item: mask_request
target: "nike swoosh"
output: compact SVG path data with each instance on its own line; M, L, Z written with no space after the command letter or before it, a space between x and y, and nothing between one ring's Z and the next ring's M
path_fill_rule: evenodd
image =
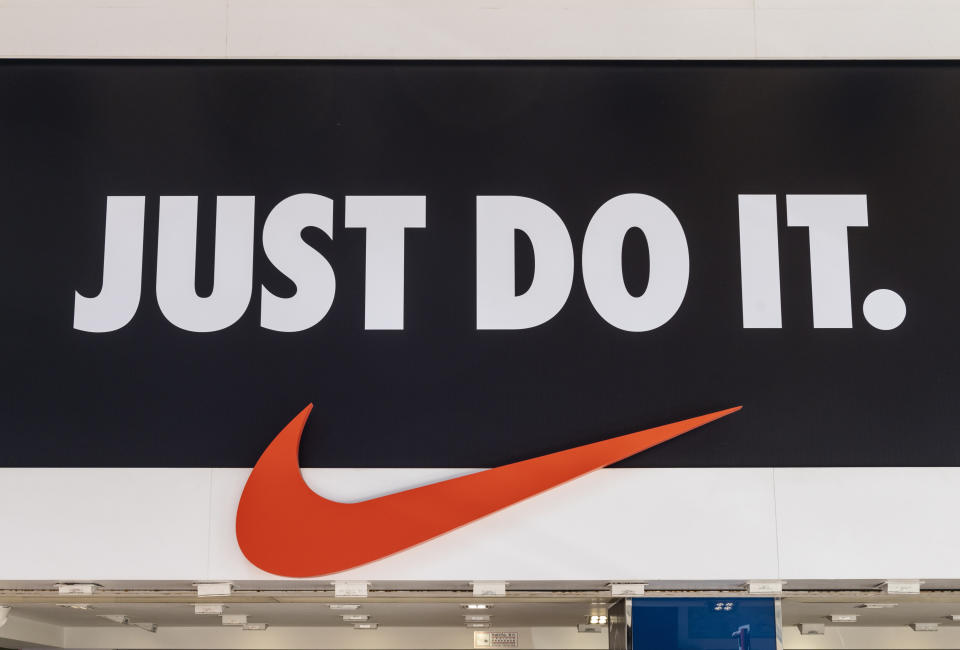
M253 469L244 488L237 511L236 532L240 548L249 561L266 572L287 577L314 577L351 569L419 544L580 476L626 458L742 408L732 408L419 487L356 503L344 503L328 500L312 491L302 478L298 458L301 433L312 408L312 403L290 422L268 446Z

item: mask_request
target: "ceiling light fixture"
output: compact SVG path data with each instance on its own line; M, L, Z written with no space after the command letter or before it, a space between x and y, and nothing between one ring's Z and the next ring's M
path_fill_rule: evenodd
M220 617L223 626L242 626L247 624L247 615L243 614L225 614Z
M344 622L360 622L369 620L370 616L365 614L349 614L345 615L340 616Z
M864 603L857 606L858 608L873 609L885 609L897 607L899 605L896 603Z
M125 625L129 625L129 619L126 615L112 614L99 614L98 617L105 619L118 624Z
M194 613L197 615L223 615L225 606L222 604L196 604L194 607Z
M852 614L834 614L829 617L832 623L853 623L857 621L858 615Z
M490 621L491 616L487 614L469 614L464 616L465 621Z
M82 610L89 610L94 609L92 605L84 603L61 603L56 605L59 607Z
M268 627L268 623L249 623L242 626L242 630L249 631L265 631Z
M481 610L492 609L493 605L477 603L473 603L471 604L462 604L461 607L466 609L475 610Z
M379 627L379 623L357 623L353 625L353 629L362 630L374 630Z
M360 604L345 604L336 603L332 604L329 604L329 609L334 610L356 610L360 608Z
M469 622L465 624L467 628L488 628L492 625L488 622Z
M590 624L597 625L605 625L608 619L606 615L591 615L589 619Z
M934 632L938 631L939 627L939 623L920 622L916 622L910 626L917 632Z

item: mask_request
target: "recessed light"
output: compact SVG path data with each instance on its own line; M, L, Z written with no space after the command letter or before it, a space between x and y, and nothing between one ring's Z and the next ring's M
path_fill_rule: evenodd
M465 624L467 628L488 628L492 625L488 622L469 622Z
M597 625L603 625L607 623L607 615L591 615L589 619L590 624Z
M850 614L834 614L829 617L832 623L852 623L857 621L858 615Z
M873 602L869 603L864 603L857 606L858 608L875 609L885 609L897 607L899 605L896 603L876 603Z
M355 610L360 608L360 604L342 604L337 603L333 604L329 604L329 608L332 610Z
M195 604L194 609L196 615L222 615L225 607L223 604Z
M357 623L353 625L353 629L364 630L373 630L379 627L379 623Z
M464 616L465 621L490 621L491 616L486 614L469 614Z
M63 603L61 604L57 604L58 607L68 608L82 610L89 610L94 609L92 605L83 603Z
M473 603L471 604L462 604L461 607L466 609L475 610L481 610L492 609L494 605L485 604Z
M349 614L345 615L340 616L344 622L355 622L360 621L360 622L369 620L370 616L365 614Z

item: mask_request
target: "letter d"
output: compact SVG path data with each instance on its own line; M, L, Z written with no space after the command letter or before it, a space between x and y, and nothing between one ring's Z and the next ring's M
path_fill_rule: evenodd
M477 330L526 329L545 323L558 313L565 303L571 290L574 271L574 257L572 244L565 226L557 214L542 202L518 196L477 196ZM517 229L523 231L532 242L534 255L534 276L530 288L520 296L515 294L515 264L514 243Z

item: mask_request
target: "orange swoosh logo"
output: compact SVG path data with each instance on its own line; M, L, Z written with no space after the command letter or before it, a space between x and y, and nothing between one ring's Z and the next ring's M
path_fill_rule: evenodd
M343 571L374 561L428 540L580 476L626 458L740 409L732 408L423 486L356 503L344 503L328 500L312 491L302 478L298 458L301 433L312 408L312 403L290 422L267 447L248 478L237 510L236 531L240 548L249 561L266 572L287 577L312 577Z

